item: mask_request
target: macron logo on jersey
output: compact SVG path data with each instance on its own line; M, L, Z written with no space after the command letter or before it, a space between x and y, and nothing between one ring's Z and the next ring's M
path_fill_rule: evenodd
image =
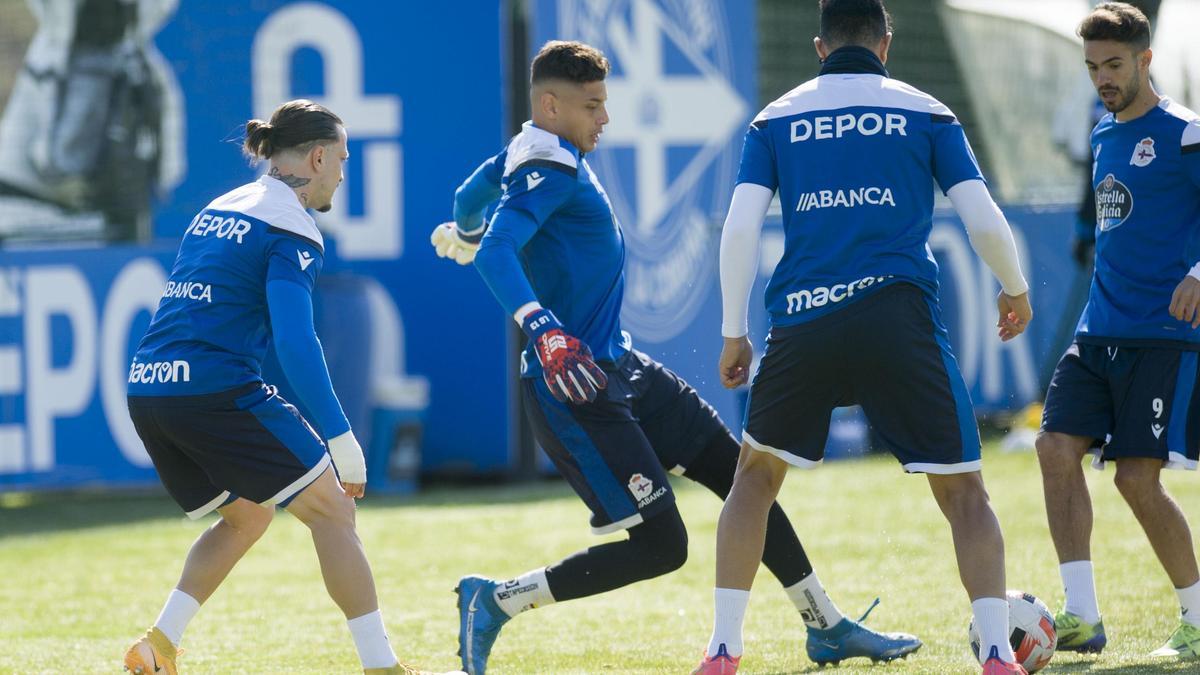
M128 383L140 383L144 384L190 382L190 363L185 360L175 360L144 363L132 362L128 378Z
M298 250L297 253L301 270L304 271L311 265L314 259L308 252L302 250Z
M545 180L545 176L541 176L536 170L527 175L527 190L532 190Z
M838 207L852 208L865 204L881 206L896 206L891 188L867 187L861 187L856 189L846 190L824 190L802 193L797 203L795 211L800 212L806 212L815 209Z
M893 275L866 277L845 283L836 284L830 287L819 287L797 291L787 295L788 307L787 314L794 314L810 308L821 307L829 303L838 303L852 297L856 290L863 290L877 283L881 283Z

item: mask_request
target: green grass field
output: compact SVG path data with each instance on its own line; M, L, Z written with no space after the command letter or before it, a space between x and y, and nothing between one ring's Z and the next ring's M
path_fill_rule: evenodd
M0 516L0 673L116 673L123 649L151 623L176 580L186 548L206 523L189 523L166 497L74 496L27 501L8 496ZM891 458L875 458L791 473L781 498L831 595L845 612L857 616L878 594L883 600L868 622L873 627L917 633L927 644L916 656L883 667L850 660L831 673L978 673L965 641L970 609L956 574L947 528L920 476L905 476ZM586 510L564 484L481 489L436 489L411 499L367 498L360 509L360 529L372 562L391 639L401 659L432 669L455 669L457 618L451 589L463 573L512 576L599 541L588 533ZM711 627L715 524L721 503L708 492L679 480L679 501L691 534L690 559L680 572L608 594L528 612L507 625L494 650L490 673L688 673L694 665ZM282 513L256 548L252 550L190 626L181 663L185 673L354 673L358 665L344 620L325 594L307 532L296 520ZM1200 664L1158 663L1145 657L1175 627L1178 610L1174 594L1136 523L1111 483L1112 467L1104 473L1088 471L1097 515L1093 550L1110 644L1100 658L1058 655L1046 672L1200 672ZM988 451L985 475L1007 539L1008 586L1033 592L1055 609L1063 598L1045 519L1035 457ZM744 673L792 673L818 670L804 655L804 631L799 617L764 567L747 615ZM1195 522L1200 522L1200 497L1195 474L1171 472L1166 483Z

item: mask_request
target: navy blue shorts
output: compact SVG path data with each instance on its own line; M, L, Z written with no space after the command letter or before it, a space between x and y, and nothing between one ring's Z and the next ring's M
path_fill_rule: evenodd
M969 394L950 348L937 306L917 286L898 282L829 315L800 325L772 328L763 357L751 385L742 440L757 450L769 452L796 466L814 466L822 460L833 408L860 404L874 431L908 471L947 474L980 470L981 462L979 435Z
M522 380L523 401L536 438L559 471L592 511L590 524L595 534L606 534L631 527L673 506L676 500L667 480L668 471L680 476L717 433L730 433L715 411L687 382L643 353L630 351L614 362L600 362L609 382L592 403L577 406L555 400L540 376Z
M1069 348L1057 365L1045 400L1042 431L1092 438L1104 461L1130 457L1162 459L1168 468L1196 469L1200 446L1200 389L1197 385L1199 355L1195 352L1166 348L1129 347L1077 342Z
M240 497L265 505L276 504L283 506L324 472L331 460L321 439L295 408L276 393L275 388L258 383L216 394L164 397L128 396L129 414L166 490L191 518L197 518Z

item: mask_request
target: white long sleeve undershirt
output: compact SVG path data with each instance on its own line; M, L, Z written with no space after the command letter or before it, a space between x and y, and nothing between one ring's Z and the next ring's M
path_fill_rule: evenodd
M748 334L748 306L750 293L757 275L762 225L774 193L766 187L751 183L740 183L735 188L731 203L723 228L720 247L720 276L723 308L722 335L726 337L741 337Z
M960 182L946 193L964 224L971 246L1000 282L1006 295L1015 296L1028 292L1029 288L1022 272L1012 232L1004 216L990 195L983 180L974 179Z

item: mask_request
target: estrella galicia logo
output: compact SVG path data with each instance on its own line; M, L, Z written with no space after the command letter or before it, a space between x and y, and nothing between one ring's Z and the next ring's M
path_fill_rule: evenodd
M1101 231L1108 231L1120 226L1127 220L1133 209L1134 203L1131 191L1110 172L1099 184L1096 188L1095 195L1097 215L1097 223Z
M558 36L582 40L603 50L614 67L607 80L609 123L588 163L606 190L627 241L626 288L621 322L637 339L663 343L686 330L710 294L715 271L720 229L739 159L742 136L748 125L754 82L745 72L753 61L753 45L741 36L748 35L752 13L737 3L723 3L712 0L556 0Z

